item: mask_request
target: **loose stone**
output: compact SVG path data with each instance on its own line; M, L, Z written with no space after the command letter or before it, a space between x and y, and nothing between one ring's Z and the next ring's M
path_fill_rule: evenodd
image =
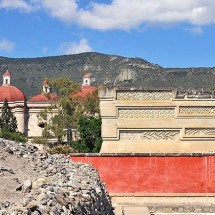
M1 165L1 160L8 154L25 159L26 164L31 163L29 166L36 173L37 177L23 181L20 180L18 176L16 176L17 187L13 191L20 194L20 198L22 198L21 204L13 204L9 201L0 203L0 215L27 215L25 214L37 215L41 214L46 215L66 215L75 214L79 215L84 214L91 214L100 215L98 214L112 215L113 211L109 195L105 189L104 183L100 181L97 171L89 164L76 163L69 160L69 157L62 155L51 155L45 152L40 151L35 147L28 144L22 144L0 139L0 173L4 174L0 177L5 177L4 173L9 174L16 174L16 168L11 169Z

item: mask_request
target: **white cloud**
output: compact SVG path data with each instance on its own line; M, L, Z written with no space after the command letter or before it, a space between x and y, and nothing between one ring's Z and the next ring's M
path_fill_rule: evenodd
M63 43L60 47L59 49L60 53L68 55L69 54L76 54L86 52L90 52L94 50L89 46L89 45L88 41L85 39L81 39L79 43L71 42Z
M1 0L0 3L0 8L5 9L17 9L22 11L29 12L33 10L33 6L25 1L23 0Z
M58 18L63 21L68 22L72 22L76 20L78 11L78 6L75 0L59 0L55 1L51 0L34 0L34 3L36 3L49 14L54 17Z
M183 23L188 23L194 26L202 26L210 24L215 24L215 0L131 0L133 1L125 0L112 0L112 2L108 4L100 3L95 3L100 1L99 0L95 0L85 7L86 9L81 8L78 4L78 0L27 0L1 0L1 7L8 8L16 8L26 10L32 7L43 10L52 16L61 20L67 23L75 23L93 29L105 30L114 29L121 29L128 30L140 26L141 24L152 25L173 25Z
M138 26L142 24L157 25L176 24L184 22L197 25L201 25L215 23L215 16L214 12L215 6L215 0L204 0L206 1L198 0L134 0L125 2L124 0L113 0L111 4L102 4L94 3L89 11L80 10L79 15L79 22L83 25L95 29L107 30L108 29L130 29Z
M2 39L4 40L0 40L0 50L3 51L10 52L14 50L15 48L15 43L8 40Z

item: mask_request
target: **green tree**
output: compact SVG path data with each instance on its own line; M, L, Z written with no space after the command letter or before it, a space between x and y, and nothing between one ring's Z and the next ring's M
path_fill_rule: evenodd
M72 95L71 94L76 92L80 90L80 86L76 83L72 81L66 77L59 77L61 78L56 78L50 79L49 78L48 83L52 89L52 91L56 93L58 95L59 99L68 98Z
M64 77L60 77L62 78L57 78L48 80L48 84L51 86L52 90L56 93L58 97L58 101L56 105L50 108L48 108L41 112L38 117L43 125L43 137L48 138L53 138L53 137L58 139L58 143L61 144L66 131L65 129L69 128L74 127L75 122L76 118L74 116L74 103L72 100L71 95L81 89L80 88L76 83L75 83ZM52 108L58 109L57 113L53 113Z
M101 121L99 109L99 105L98 90L94 90L93 94L87 94L85 98L75 101L75 116L77 124L76 128L80 136L80 140L76 141L78 142L73 143L73 146L77 151L82 152L99 152L101 147L102 142L101 133Z
M49 138L54 137L58 139L58 143L62 143L65 133L67 128L77 129L80 137L78 141L74 142L72 146L79 152L99 152L101 145L102 141L101 136L101 119L99 115L99 102L97 89L92 95L88 94L85 98L80 99L77 97L71 96L75 93L80 90L80 87L75 83L66 78L58 78L54 79L49 79L48 83L52 88L58 97L58 101L56 106L59 112L51 117L48 117L48 112L50 115L51 111L47 109L40 113L40 116L42 119L44 127L43 132L43 137Z
M86 99L83 104L85 114L88 115L98 115L99 113L99 105L98 90L96 89L93 93L92 95L87 94Z
M80 140L76 143L75 144L74 148L80 152L99 152L101 147L102 142L101 133L101 119L100 117L92 116L87 116L83 115L79 118L78 125L78 130L80 134Z
M9 101L5 100L3 105L2 108L2 112L1 116L0 125L1 129L5 131L14 132L17 130L17 122L16 118L13 114L8 104L8 102Z

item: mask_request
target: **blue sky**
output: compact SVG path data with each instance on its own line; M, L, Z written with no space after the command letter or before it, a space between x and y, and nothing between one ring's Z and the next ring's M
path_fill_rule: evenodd
M165 67L215 67L215 0L104 0L0 0L0 56L21 58L22 57L34 57L53 56L67 54L74 54L84 52L93 51L101 53L119 55L129 57L138 57Z

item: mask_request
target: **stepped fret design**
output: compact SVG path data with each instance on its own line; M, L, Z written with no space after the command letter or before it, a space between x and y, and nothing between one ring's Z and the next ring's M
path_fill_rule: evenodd
M174 118L175 116L175 108L122 108L121 110L120 108L118 114L119 118Z
M179 138L179 136L180 130L140 130L136 131L120 131L120 139L126 141L138 141L149 140L147 141L153 140L157 141L162 140L178 140Z
M117 100L152 100L150 101L157 100L172 100L172 91L118 91L117 94Z
M194 136L198 136L203 135L201 136L215 135L215 128L186 128L185 130L185 134L187 135Z
M201 115L215 115L215 107L211 106L183 106L182 108L181 106L179 110L180 114L186 114Z

